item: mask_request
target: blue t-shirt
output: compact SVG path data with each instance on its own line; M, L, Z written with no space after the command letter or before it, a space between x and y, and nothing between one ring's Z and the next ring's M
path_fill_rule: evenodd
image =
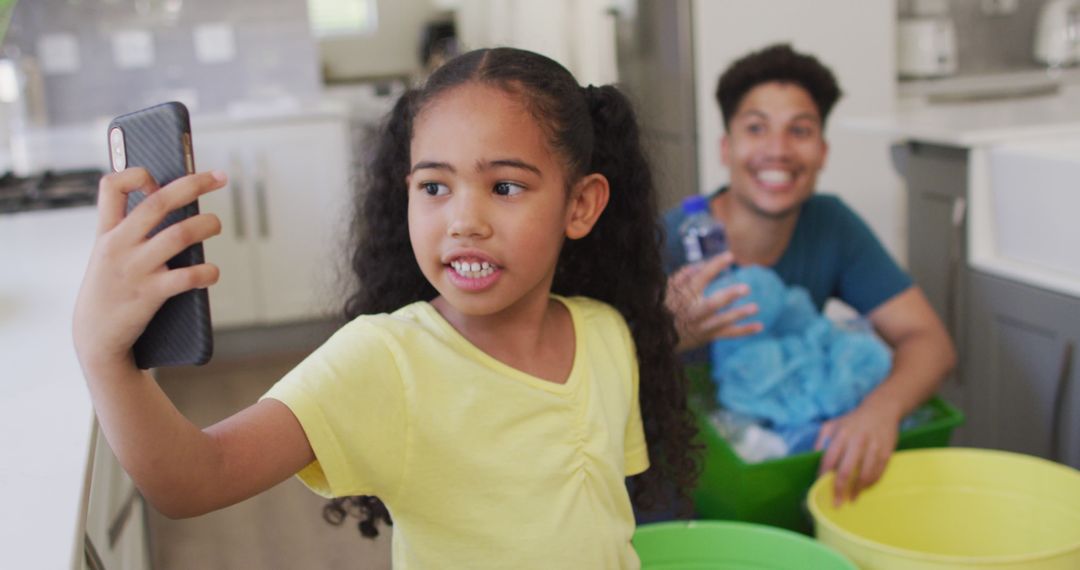
M821 311L829 298L834 297L844 301L864 316L912 285L912 280L889 255L867 225L836 196L815 194L803 204L790 242L780 259L773 267L787 286L800 286L808 290L817 309ZM677 206L664 214L665 241L664 254L664 268L669 275L686 263L678 233L679 226L685 218L681 209ZM725 186L713 194L710 199L727 190Z

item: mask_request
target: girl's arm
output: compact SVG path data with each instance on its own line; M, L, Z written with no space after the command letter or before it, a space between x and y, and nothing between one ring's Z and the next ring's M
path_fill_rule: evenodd
M164 263L185 248L221 232L217 216L202 214L173 225L147 240L146 235L163 220L166 214L225 184L225 175L219 172L188 175L159 190L146 169L131 169L103 177L99 190L99 222L97 236L76 305L73 332L77 352L103 432L119 460L146 498L165 515L173 517L193 516L239 502L294 474L315 458L299 422L283 404L267 399L203 431L181 415L149 374L136 368L130 349L157 309L171 296L190 289L207 287L218 280L218 268L208 264L170 270ZM149 193L148 198L125 217L126 194L137 189Z

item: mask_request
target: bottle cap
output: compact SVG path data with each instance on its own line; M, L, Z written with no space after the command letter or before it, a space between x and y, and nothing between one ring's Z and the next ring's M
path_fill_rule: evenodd
M690 215L701 212L708 212L708 200L706 196L696 194L684 198L681 204L683 214Z

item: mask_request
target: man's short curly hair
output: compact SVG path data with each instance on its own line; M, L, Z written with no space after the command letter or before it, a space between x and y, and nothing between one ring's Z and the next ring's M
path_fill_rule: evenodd
M823 124L835 104L842 94L836 79L831 70L812 56L794 51L789 44L774 44L746 55L734 62L720 77L716 91L716 98L722 114L726 130L730 128L731 119L745 95L759 84L775 81L795 84L805 89L816 104Z

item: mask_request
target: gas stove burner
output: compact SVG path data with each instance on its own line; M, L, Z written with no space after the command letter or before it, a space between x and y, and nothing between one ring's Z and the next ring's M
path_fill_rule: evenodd
M91 205L96 202L98 183L103 173L100 169L75 169L71 170L49 170L35 175L23 177L9 172L0 175L0 213Z
M37 180L35 186L35 193L47 199L58 199L79 198L89 196L96 198L98 183L103 173L96 169L85 169L83 170L57 171L50 170L43 173Z

